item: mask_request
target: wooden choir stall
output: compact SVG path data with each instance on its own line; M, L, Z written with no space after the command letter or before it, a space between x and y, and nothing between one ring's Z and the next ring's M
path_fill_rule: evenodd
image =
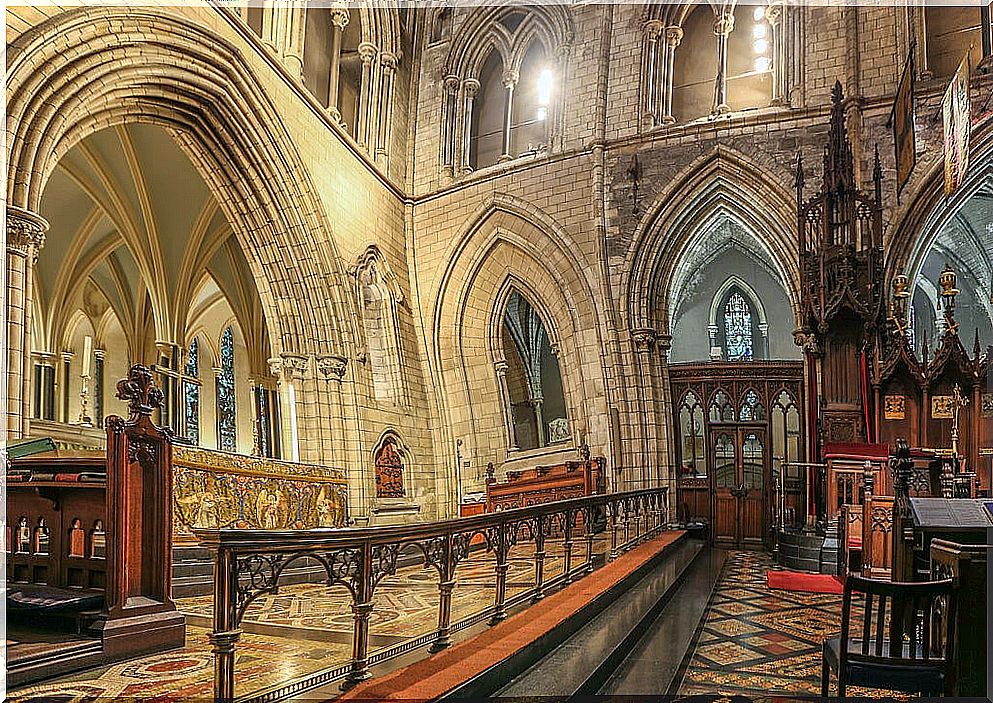
M61 673L185 645L185 618L176 611L171 595L172 473L172 440L169 432L155 425L150 418L163 399L147 368L135 365L118 385L118 397L129 403L130 418L107 417L107 454L60 455L52 452L10 460L7 470L7 682L16 685Z
M605 492L605 459L601 457L587 458L581 460L569 461L557 465L542 466L516 471L507 471L505 482L497 482L494 465L490 463L487 468L486 491L486 513L597 494Z

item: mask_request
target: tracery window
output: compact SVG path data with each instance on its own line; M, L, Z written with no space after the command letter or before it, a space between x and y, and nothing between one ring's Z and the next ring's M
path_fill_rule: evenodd
M735 421L735 414L734 407L726 394L723 390L718 390L712 397L709 413L710 423L720 423L725 422L730 423Z
M200 441L199 427L200 423L200 387L194 383L184 383L185 397L186 437L195 445L199 445ZM188 349L185 367L185 375L195 378L199 378L199 344L198 339L194 338Z
M736 291L728 299L724 311L725 345L725 359L729 361L748 361L753 359L753 334L752 315L750 307L740 292Z
M216 383L217 391L217 410L218 448L224 451L235 452L237 445L236 407L234 362L234 341L232 328L228 326L222 335L220 349L220 372L217 377Z
M765 413L765 409L754 389L749 389L746 394L739 415L739 420L743 422L763 422L766 418Z
M684 396L679 408L679 422L682 440L681 446L682 474L701 477L707 474L706 455L704 447L704 417L703 408L697 395L689 390Z

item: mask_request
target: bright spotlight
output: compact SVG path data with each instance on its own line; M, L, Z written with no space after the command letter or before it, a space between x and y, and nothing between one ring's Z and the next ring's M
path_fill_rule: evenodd
M768 48L768 44L766 40L762 39L757 39L753 45L754 50L756 54L765 54Z
M758 5L760 6L756 6L753 12L753 17L756 22L759 22L763 20L765 16L764 6Z
M769 57L761 56L756 59L755 64L755 71L759 73L764 73L769 71L771 63Z
M548 105L550 101L554 85L554 75L552 71L546 68L539 73L537 84L538 102L542 105Z
M764 39L766 36L766 28L765 24L758 23L753 26L753 37L756 39Z

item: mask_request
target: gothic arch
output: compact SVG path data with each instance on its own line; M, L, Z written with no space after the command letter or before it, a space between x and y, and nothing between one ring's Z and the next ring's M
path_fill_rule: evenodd
M766 249L771 260L783 276L783 285L797 321L800 293L799 259L795 231L795 207L789 194L763 171L738 152L723 146L719 146L683 170L655 200L637 226L625 261L621 289L625 291L624 302L625 316L631 329L648 328L666 332L671 329L670 311L671 288L676 270L700 226L722 211L747 228Z
M720 309L721 303L725 297L732 289L737 288L743 292L755 308L759 318L759 324L768 324L767 314L762 299L749 284L737 276L730 276L721 286L713 297L708 318L713 323L723 313Z
M37 213L43 189L57 162L78 142L101 128L136 121L165 127L188 156L217 197L244 250L260 288L274 351L321 354L340 353L354 338L348 299L341 286L342 272L333 241L324 244L331 254L323 257L311 241L311 232L330 233L330 227L290 138L279 120L275 106L245 65L238 49L221 37L192 22L144 10L98 8L73 10L59 15L22 35L10 45L8 57L8 205ZM286 300L328 301L331 305L299 305L297 316L284 314ZM141 56L140 64L124 56L118 36L132 37L126 56Z
M591 430L590 417L601 415L597 428L606 428L607 402L602 366L599 315L586 271L567 247L557 223L532 205L499 195L479 209L450 247L445 259L448 263L433 286L430 349L434 385L439 389L438 402L454 437L467 436L466 456L484 466L489 461L503 461L506 448L502 441L504 423L491 333L498 304L515 285L533 302L558 345L569 419L575 442ZM593 451L607 449L607 432L599 432L588 441ZM588 398L589 402L577 405L576 398Z

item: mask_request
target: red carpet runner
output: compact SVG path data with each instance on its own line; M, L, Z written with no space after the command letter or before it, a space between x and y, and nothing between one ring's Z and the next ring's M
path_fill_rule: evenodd
M334 701L400 699L419 701L433 700L474 677L538 639L573 615L589 602L622 580L679 539L684 533L680 531L667 532L624 554L610 563L546 598L538 604L520 612L486 631L432 656L390 674L364 682L340 696Z
M770 589L775 589L798 592L811 593L843 594L843 585L834 575L808 573L769 569L767 573L767 584Z

